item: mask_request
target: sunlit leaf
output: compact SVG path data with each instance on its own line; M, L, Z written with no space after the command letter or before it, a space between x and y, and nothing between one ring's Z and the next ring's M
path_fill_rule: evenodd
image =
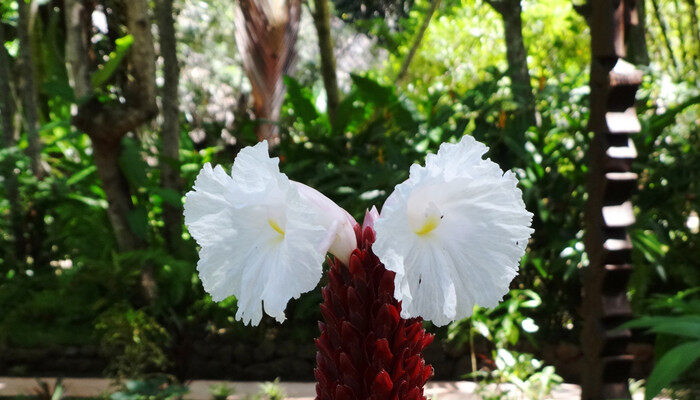
M89 167L85 168L74 174L68 179L67 178L66 183L69 187L70 186L81 181L86 178L90 175L97 170L97 167L93 165L89 166Z
M119 66L133 43L133 36L129 34L115 40L115 50L109 54L107 61L101 66L101 68L94 72L91 77L91 83L94 88L99 88L108 81Z
M700 356L700 340L682 344L668 351L657 363L648 379L645 391L645 400L651 400L663 389L676 379L692 365Z

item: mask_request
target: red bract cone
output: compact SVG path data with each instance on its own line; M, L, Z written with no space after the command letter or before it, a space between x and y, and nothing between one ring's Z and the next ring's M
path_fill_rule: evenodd
M318 349L315 373L318 382L316 388L318 400L414 400L425 399L423 386L433 373L432 366L426 365L421 352L434 338L422 328L422 319L404 319L400 317L401 305L394 298L394 272L388 271L371 250L375 237L370 216L365 218L365 228L355 227L358 245L350 257L349 266L330 260L329 283L323 290L324 301L320 306L325 322L319 322L320 337L315 341Z

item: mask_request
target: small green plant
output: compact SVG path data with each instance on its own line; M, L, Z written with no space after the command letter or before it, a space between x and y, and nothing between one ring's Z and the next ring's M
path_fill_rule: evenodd
M280 384L279 377L272 382L266 382L261 385L260 390L256 398L260 400L284 400L286 395Z
M645 391L645 400L653 399L661 390L680 378L700 357L700 299L696 298L700 288L694 288L668 297L658 296L652 301L650 309L664 312L665 316L644 316L624 324L620 328L645 328L647 332L657 334L657 363L647 381ZM672 346L667 346L670 338L673 342Z
M38 400L61 400L65 393L65 388L62 382L62 378L58 378L54 384L53 387L48 383L42 380L37 380L37 388L35 388L34 393Z
M235 393L234 387L222 382L223 383L215 384L209 387L209 391L212 397L212 400L225 400Z
M469 318L451 324L448 329L448 339L459 345L469 344L471 355L472 373L468 375L478 379L479 386L477 392L484 399L491 400L507 398L530 399L541 399L549 395L554 387L564 381L555 372L554 367L545 365L531 354L517 352L508 348L516 345L523 336L532 341L530 334L539 330L533 319L524 314L525 310L538 308L542 302L538 294L531 290L512 290L505 300L493 309L475 308L473 315ZM476 355L474 349L474 339L478 334L494 344L492 355L495 366L493 370L477 370ZM501 385L507 383L514 385L518 390L510 393Z
M96 324L96 329L100 337L100 351L110 362L105 372L109 375L124 378L130 378L141 376L146 373L161 372L169 365L169 360L165 350L170 342L170 335L155 319L144 311L121 307L114 307L100 316Z
M529 339L529 335L539 329L532 318L527 317L522 310L534 309L542 304L540 296L532 290L512 290L502 302L492 309L476 307L471 317L450 324L448 328L448 340L459 346L469 345L470 350L472 371L477 371L476 356L474 349L474 343L475 335L479 335L492 342L497 349L509 347L516 344L523 333Z
M562 378L557 375L553 366L547 366L530 354L507 350L502 348L495 351L494 360L497 368L492 371L476 371L472 376L484 378L479 383L479 394L485 398L542 399L549 395L554 387L563 382ZM518 389L513 393L504 391L501 384L511 383Z
M145 380L130 380L125 382L122 389L110 395L109 400L172 400L181 399L190 390L185 386L174 384L165 378L153 378Z

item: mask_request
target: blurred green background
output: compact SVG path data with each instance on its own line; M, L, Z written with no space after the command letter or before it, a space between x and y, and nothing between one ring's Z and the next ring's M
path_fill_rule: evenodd
M91 87L88 100L78 92L69 70L67 7L76 1L38 0L25 4L4 0L0 8L5 71L3 78L3 143L0 159L0 375L103 375L136 378L160 372L182 379L196 378L312 380L320 288L290 303L284 325L266 317L257 328L235 322L236 299L215 303L203 291L196 273L197 247L178 218L184 196L205 161L229 167L240 147L257 143L261 120L244 63L254 63L251 49L236 41L237 20L234 0L179 0L148 3L160 114L100 147L70 119L77 109L93 122L112 105L130 103L139 60L133 58L127 11L135 0L95 0L79 23L87 24ZM359 219L371 205L380 206L396 184L407 178L409 165L436 151L439 144L469 134L490 146L490 158L517 173L535 231L511 292L496 310L477 310L473 317L441 329L427 328L439 336L425 356L436 365L437 379L458 379L473 371L495 382L521 380L534 397L563 378L575 381L580 367L581 272L588 264L583 242L588 110L590 42L585 3L565 0L514 0L500 3L522 6L522 31L514 28L512 10L500 15L488 1L477 0L330 1L330 32L334 41L339 100L330 117L313 14L321 0L301 3L298 38L284 49L296 53L296 67L285 71L281 110L273 122L280 142L273 150L284 173L323 192ZM700 179L700 67L699 7L694 0L642 0L646 12L628 58L644 72L644 82L637 94L642 133L633 137L638 153L634 168L641 178L633 200L637 222L632 231L634 271L628 291L636 315L675 315L697 324L700 317L700 249L699 245ZM652 361L686 339L664 331L655 336L639 333L639 378L648 372ZM518 60L506 57L506 37L522 35L526 78L515 82ZM98 169L105 154L112 154L120 179L116 196ZM127 231L116 234L108 209L115 199L129 203L121 216ZM695 371L678 379L681 390L699 381ZM163 112L174 98L180 101L174 113ZM173 54L180 65L173 82Z

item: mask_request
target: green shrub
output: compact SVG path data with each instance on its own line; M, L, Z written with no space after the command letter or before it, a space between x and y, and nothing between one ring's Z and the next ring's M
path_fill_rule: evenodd
M126 307L117 306L102 314L98 319L95 326L99 339L101 354L109 361L105 374L122 378L130 378L142 376L147 373L162 372L171 364L166 351L171 341L169 333L152 317L143 310L136 310ZM137 385L133 384L133 388L148 388L156 383L150 382Z

